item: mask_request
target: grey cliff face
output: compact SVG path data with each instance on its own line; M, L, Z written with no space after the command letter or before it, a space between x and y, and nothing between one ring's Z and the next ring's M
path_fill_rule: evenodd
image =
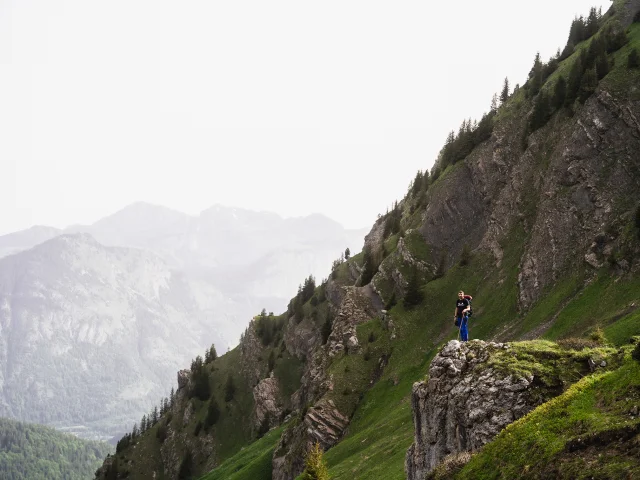
M445 252L448 267L457 261L465 244L472 250L476 249L492 254L498 267L504 258L503 246L514 232L522 232L526 239L520 256L519 289L519 308L527 309L540 298L541 293L567 271L585 266L597 268L605 262L608 253L619 248L616 239L623 230L623 223L634 207L640 185L638 166L640 162L640 103L601 88L592 96L570 121L563 122L560 129L550 124L529 136L527 148L523 150L522 143L528 112L521 110L510 124L498 123L490 140L476 148L465 161L455 165L428 193L429 202L419 230L432 252L431 265L437 265L441 254ZM380 276L399 283L406 279L398 278L386 260L382 265ZM622 271L631 267L627 260L621 260L617 266ZM609 229L619 232L609 237L604 233Z
M312 403L299 424L284 432L274 452L272 475L275 480L292 480L303 471L306 452L317 441L324 451L336 444L341 438L350 421L349 417L338 409L335 404L326 394L333 391L333 381L327 374L327 369L333 356L343 353L356 355L360 349L356 333L356 326L369 320L379 312L376 304L372 299L373 294L369 287L343 287L342 300L327 343L316 348L308 359L305 371L303 375L300 389L293 396L294 404L300 409L308 403Z
M254 427L256 431L260 429L265 421L270 428L279 424L283 411L283 407L280 401L281 395L278 380L274 377L272 372L270 377L261 380L253 389L254 405Z
M497 343L488 343L476 340L466 343L451 340L432 361L427 381L415 383L412 390L412 405L415 428L415 439L406 456L405 468L408 480L421 480L448 455L461 452L477 450L491 440L506 426L530 411L541 402L540 396L531 392L533 376L516 378L500 374L485 365L492 351L509 348L509 344Z

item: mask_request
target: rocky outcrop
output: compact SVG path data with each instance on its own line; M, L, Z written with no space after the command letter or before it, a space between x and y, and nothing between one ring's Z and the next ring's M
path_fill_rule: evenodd
M242 373L251 387L256 386L260 380L266 375L264 362L262 359L262 344L260 339L256 333L254 322L252 321L242 337L239 344L240 352L240 363Z
M254 410L254 428L257 430L261 429L265 421L270 428L279 424L283 411L283 407L281 403L280 390L278 380L274 377L272 372L269 378L262 379L253 389L253 396L255 405Z
M414 384L412 392L412 404L415 428L415 440L407 453L405 467L408 480L421 480L448 455L466 451L476 450L491 440L506 426L527 413L552 395L551 391L545 396L544 388L534 382L534 375L521 376L507 375L488 366L488 360L496 351L509 349L510 345L501 343L487 343L476 340L466 343L451 340L431 362L428 380Z
M349 418L344 412L340 412L333 401L327 398L327 394L333 391L333 380L326 372L332 358L339 354L354 354L359 352L360 348L356 332L356 326L369 320L379 313L380 304L370 297L374 294L369 287L343 287L343 299L332 326L332 331L326 344L316 349L308 360L301 387L293 396L294 403L303 413L300 423L284 432L273 456L273 480L291 480L303 471L303 461L308 448L317 441L325 450L336 444L342 436L349 423ZM305 405L313 405L304 412Z
M380 217L373 226L369 233L365 237L364 248L369 248L373 252L377 252L382 250L384 239L384 234L385 222L384 217Z
M288 326L285 331L284 339L286 347L289 353L300 359L304 359L308 357L321 342L321 334L319 329L310 318L305 318L298 324L295 318L291 317L288 322Z
M272 476L274 480L291 480L303 471L306 454L317 441L324 451L337 443L349 423L349 419L338 411L333 401L324 399L308 410L301 422L283 434L273 456L273 472Z
M356 333L356 326L369 320L375 316L377 312L365 291L367 287L358 288L353 286L344 288L346 293L338 314L333 324L331 333L328 339L327 346L328 356L333 357L342 352L355 353L359 352L360 348Z

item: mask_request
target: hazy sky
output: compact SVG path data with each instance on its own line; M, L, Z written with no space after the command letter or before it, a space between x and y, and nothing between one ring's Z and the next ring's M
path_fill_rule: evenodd
M418 169L430 168L449 130L457 129L464 117L478 118L489 108L492 94L500 90L505 75L514 83L523 83L538 49L545 60L565 44L574 14L587 14L590 6L609 8L611 2L541 0L537 2L489 1L294 1L26 0L0 0L0 234L41 223L61 227L76 223L90 223L135 201L148 201L194 214L215 203L276 212L287 217L321 212L349 227L366 227L396 199L401 197Z

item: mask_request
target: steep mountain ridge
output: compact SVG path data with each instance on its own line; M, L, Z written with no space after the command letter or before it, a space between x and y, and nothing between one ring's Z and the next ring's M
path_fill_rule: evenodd
M554 90L560 74L571 70L593 39L584 39L541 83L539 92L533 92L533 81L514 92L489 118L492 130L462 158L449 164L439 161L432 175L418 175L420 181L390 213L380 218L366 237L363 252L336 266L328 280L307 295L302 288L283 315L256 317L243 337L236 356L237 373L251 371L245 387L249 391L274 374L287 363L279 351L295 357L303 364L298 381L290 381L287 390L298 387L293 395L273 394L292 409L265 427L284 425L279 441L261 442L259 459L261 472L271 467L269 475L233 477L293 479L302 472L302 460L311 441L321 442L334 478L404 478L405 453L413 440L410 401L411 385L421 379L440 347L457 335L450 314L456 292L461 288L475 296L470 336L493 340L514 340L533 335L553 339L600 334L599 326L614 345L623 345L638 330L640 226L637 193L640 183L640 130L635 119L640 118L639 71L627 67L624 60L640 41L640 26L619 19L635 18L640 8L636 2L615 1L612 10L598 20L601 30L628 28L629 41L607 54L614 67L584 99L557 110L533 130L531 121L541 92ZM128 448L120 457L123 478L140 478L152 472L162 476L163 463L149 462ZM186 426L162 419L150 432L129 441L154 451L153 431L166 427L200 432L196 420ZM267 403L268 396L254 395L242 407L247 417ZM357 291L370 306L358 309L338 319ZM205 433L221 450L226 442L217 425ZM199 458L193 465L193 473L204 473L212 459ZM196 417L206 411L212 400L191 404ZM256 425L248 425L245 436L247 443L260 437ZM237 458L228 450L215 461L223 466ZM233 399L224 402L228 411L240 407ZM218 478L215 468L207 478ZM182 406L171 413L180 416ZM220 384L219 375L211 383Z

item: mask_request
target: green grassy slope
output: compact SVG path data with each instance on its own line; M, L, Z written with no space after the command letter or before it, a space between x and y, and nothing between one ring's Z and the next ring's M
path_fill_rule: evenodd
M640 402L640 363L631 359L627 348L627 359L625 364L618 370L587 376L572 386L562 395L539 407L529 414L505 428L494 441L487 445L456 475L435 476L435 478L482 479L517 478L553 478L576 479L607 478L640 478L640 418L636 412Z
M283 426L271 431L263 437L250 445L242 449L233 456L224 462L213 471L201 477L201 480L238 480L250 478L261 479L271 479L271 461L273 452L279 440L283 430Z

